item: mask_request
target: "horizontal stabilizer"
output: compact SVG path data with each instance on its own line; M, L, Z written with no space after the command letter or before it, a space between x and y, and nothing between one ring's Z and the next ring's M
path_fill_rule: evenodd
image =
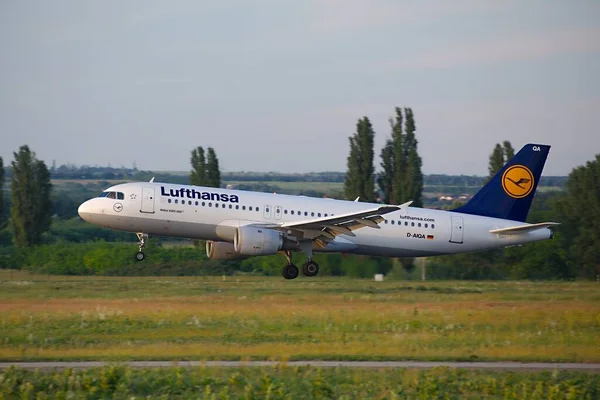
M494 229L489 231L490 233L502 235L513 235L518 234L525 233L553 226L560 225L560 223L552 222L543 222L545 223L530 224L511 227L506 228Z

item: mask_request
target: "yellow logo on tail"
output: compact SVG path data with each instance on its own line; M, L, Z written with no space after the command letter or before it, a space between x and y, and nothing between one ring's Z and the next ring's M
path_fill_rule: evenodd
M505 192L510 196L517 199L526 197L532 192L534 185L534 177L531 171L526 167L522 165L513 165L505 171L502 177L502 186Z

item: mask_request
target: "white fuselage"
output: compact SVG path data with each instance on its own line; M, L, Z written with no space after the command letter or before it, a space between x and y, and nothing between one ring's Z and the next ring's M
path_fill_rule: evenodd
M306 221L323 217L361 211L381 204L374 204L308 197L149 182L137 182L117 185L106 190L120 193L118 198L99 197L87 201L80 206L79 213L82 218L91 223L113 229L134 232L142 232L152 235L181 237L205 240L233 242L236 229L241 226L255 224L280 224L285 222ZM524 224L520 222L438 210L407 207L385 215L385 221L379 224L380 229L365 227L354 231L355 236L340 235L326 247L314 246L314 251L329 252L344 252L357 254L396 257L412 257L459 253L516 245L551 238L551 231L547 228L510 235L497 235L488 231Z
M79 213L82 218L91 223L109 228L132 232L142 232L152 235L182 237L194 239L233 242L236 229L241 226L255 224L280 224L286 222L313 220L317 218L360 211L379 204L372 204L339 200L180 185L136 182L113 186L106 191L119 192L119 198L98 197L87 201L80 206ZM380 229L366 227L355 231L355 236L340 235L326 247L314 246L314 251L331 252L331 251L390 257L415 257L458 253L511 246L551 238L551 232L548 228L511 235L497 235L488 231L524 224L520 222L430 209L408 207L385 215L385 221L379 224Z

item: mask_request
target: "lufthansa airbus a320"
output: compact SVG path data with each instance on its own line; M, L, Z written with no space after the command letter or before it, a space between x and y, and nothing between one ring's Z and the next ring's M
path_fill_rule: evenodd
M464 206L448 211L410 207L410 202L400 205L388 205L306 197L150 182L125 183L108 188L97 197L83 203L78 210L80 217L90 223L113 229L137 233L139 249L135 256L141 262L145 257L143 250L148 235L170 236L206 240L207 256L212 259L232 260L283 252L287 260L282 275L287 279L295 279L299 274L299 268L292 263L292 252L302 251L308 260L301 266L304 276L315 276L320 268L313 258L313 252L336 252L389 257L417 257L459 253L499 248L548 239L552 237L550 227L558 224L553 222L530 224L525 221L549 151L551 146L537 144L527 144Z

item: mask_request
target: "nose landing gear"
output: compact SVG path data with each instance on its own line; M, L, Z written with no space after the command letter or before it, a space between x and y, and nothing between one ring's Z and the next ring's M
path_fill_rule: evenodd
M142 261L145 259L145 255L142 251L145 246L146 239L148 238L148 234L143 233L139 232L140 233L136 233L136 235L138 239L139 250L135 255L135 260L138 261Z

